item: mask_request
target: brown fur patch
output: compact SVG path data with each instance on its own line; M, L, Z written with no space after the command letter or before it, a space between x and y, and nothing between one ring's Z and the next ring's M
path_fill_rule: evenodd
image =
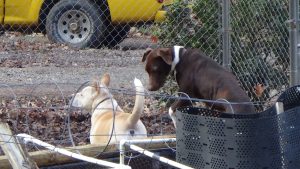
M161 49L157 49L156 54L158 56L162 58L167 64L171 65L172 63L172 52L170 48L159 48Z

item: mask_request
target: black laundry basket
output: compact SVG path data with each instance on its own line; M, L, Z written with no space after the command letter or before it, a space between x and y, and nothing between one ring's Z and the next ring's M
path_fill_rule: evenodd
M176 133L177 141L177 147L176 158L178 162L182 163L195 168L206 169L300 169L300 87L296 86L289 89L277 99L284 104L284 112L278 115L277 114L274 106L263 112L255 114L245 115L236 115L217 112L202 108L190 107L181 108L177 110L177 129Z

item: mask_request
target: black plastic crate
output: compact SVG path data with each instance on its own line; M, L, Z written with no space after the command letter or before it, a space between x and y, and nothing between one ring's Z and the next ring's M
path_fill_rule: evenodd
M289 89L277 99L284 104L284 112L278 115L277 114L274 106L263 112L249 115L236 115L217 112L203 108L189 107L178 109L177 114L177 129L176 133L177 141L177 149L176 158L178 162L197 168L206 169L300 169L300 87L296 86Z

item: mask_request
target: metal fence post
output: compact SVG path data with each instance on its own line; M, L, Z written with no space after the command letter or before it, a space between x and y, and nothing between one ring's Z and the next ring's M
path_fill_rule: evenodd
M230 30L231 32L230 23L230 0L222 0L222 37L222 62L223 66L229 70L231 69L231 53L230 48L231 44L230 39Z
M290 86L294 86L295 85L300 84L300 73L299 75L300 69L300 53L298 53L298 38L299 24L298 26L299 18L299 1L297 0L290 0L289 3L289 26L290 46Z

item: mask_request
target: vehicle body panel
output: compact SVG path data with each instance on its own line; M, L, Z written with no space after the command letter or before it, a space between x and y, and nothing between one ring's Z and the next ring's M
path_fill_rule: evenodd
M0 0L0 24L4 23L3 22L4 16L4 0Z
M164 4L169 4L173 2L173 0L111 0L107 0L110 12L111 18L112 23L126 23L152 21L160 21L164 20L166 11L160 10ZM44 0L0 0L0 24L11 25L37 25L39 20L39 16L41 9ZM159 3L158 1L163 1Z
M151 21L160 22L166 19L166 11L161 8L165 5L169 5L173 3L173 0L107 0L110 10L111 17L111 21L114 23L118 23L143 22Z
M38 23L38 19L41 6L44 0L5 0L5 9L4 24L13 25L34 25Z
M157 11L159 11L163 5L163 3L160 3L156 0L108 0L108 4L110 9L111 19L113 23L116 22L120 23L129 22L154 21Z

